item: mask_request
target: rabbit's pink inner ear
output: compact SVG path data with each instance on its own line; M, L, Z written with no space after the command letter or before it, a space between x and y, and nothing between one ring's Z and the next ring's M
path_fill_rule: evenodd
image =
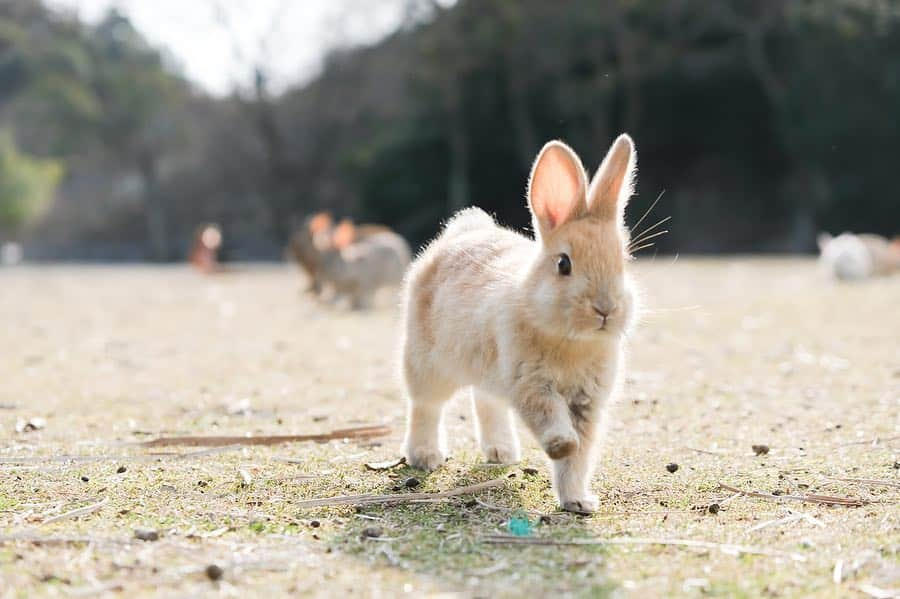
M322 232L331 227L332 223L332 217L330 213L326 212L319 212L310 218L308 225L311 234L315 235Z
M343 220L335 230L332 239L332 243L334 247L340 250L346 248L354 242L356 235L356 229L352 222L348 220Z
M594 216L604 220L612 220L623 216L625 205L633 190L633 181L636 159L636 155L633 142L627 134L622 134L616 139L600 166L592 181L589 194L588 209Z
M560 142L551 142L546 145L539 155L533 168L529 186L529 203L537 224L543 233L548 233L564 223L582 214L585 206L585 173L580 161L573 151Z

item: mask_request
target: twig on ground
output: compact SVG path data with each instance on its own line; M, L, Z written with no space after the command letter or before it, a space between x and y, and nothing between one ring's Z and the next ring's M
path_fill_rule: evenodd
M406 503L427 500L443 499L460 495L472 494L501 486L506 482L506 478L487 481L446 491L431 493L426 492L420 493L408 493L383 495L371 494L340 496L307 500L294 503L295 507L301 508L326 507L344 505L360 505Z
M732 555L748 554L790 558L795 561L806 561L805 556L796 553L764 548L687 539L627 538L629 537L606 539L592 538L568 540L558 540L549 538L531 537L523 537L508 535L488 535L481 537L485 542L493 544L553 545L647 545L678 546L717 550Z
M708 455L717 456L722 456L726 454L720 452L716 452L707 450L685 446L684 449L695 452Z
M379 462L373 462L365 463L364 465L366 469L374 471L388 470L406 463L406 457L401 457L394 460Z
M285 456L275 456L271 458L274 461L285 463L294 464L303 464L308 461L304 459Z
M285 435L270 435L254 437L234 436L198 436L162 437L138 444L144 447L179 446L198 446L215 447L235 445L258 445L267 446L287 443L313 441L320 442L343 439L366 439L388 435L392 431L389 427L382 425L367 426L335 430L327 433L315 434Z
M796 501L821 504L826 505L840 505L850 507L859 507L867 503L865 500L854 498L844 498L831 496L811 494L801 495L777 495L752 491L747 491L719 482L720 488L746 496L753 497L775 501Z
M857 584L856 588L863 593L876 599L891 599L900 596L900 588L894 589L885 589L869 584Z
M825 525L822 521L809 514L788 510L788 516L778 519L766 521L749 528L746 532L749 533L769 527L774 526L792 523L803 520L809 523L823 528Z
M101 543L126 545L131 543L132 539L122 539L98 538L87 536L47 536L39 535L28 532L21 532L7 535L0 535L0 545L10 543L23 542L32 543L40 545L61 545L82 544Z
M471 570L468 574L478 577L483 577L492 575L497 573L509 567L508 561L501 560L494 565L484 568L475 570Z
M123 461L145 462L154 461L159 458L155 456L129 456L115 455L97 456L75 455L64 455L62 456L36 456L8 457L0 458L0 464L50 463L70 463L116 461Z
M43 520L42 524L48 524L67 519L86 515L99 510L108 502L108 497L107 497L97 503L72 510Z
M213 447L207 449L185 453L177 455L177 459L189 459L219 454L242 448L242 445L238 443L235 444Z
M843 565L844 563L842 559L837 559L832 574L832 579L834 584L840 584L843 580Z
M742 495L743 494L738 492L733 494L728 497L721 500L717 502L720 506L727 505L725 504L729 503L742 496Z
M500 511L508 513L522 513L533 516L540 517L549 516L549 514L534 511L512 508L488 503L474 497L474 501L479 505L485 508L497 511Z
M829 477L831 480L856 483L865 485L876 486L882 486L900 489L900 482L873 479L853 478L847 478Z
M841 443L834 446L836 447L843 447L857 445L867 445L876 446L880 443L888 443L900 440L900 435L895 436L881 438L877 436L871 439L865 440Z

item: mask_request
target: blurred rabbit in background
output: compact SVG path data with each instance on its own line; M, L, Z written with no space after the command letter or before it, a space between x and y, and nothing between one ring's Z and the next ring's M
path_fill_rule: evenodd
M200 272L204 274L209 274L218 270L219 254L222 244L223 238L221 229L217 224L211 223L207 223L198 227L195 233L189 259L193 267Z
M835 237L827 233L821 233L817 239L820 252L820 264L827 275L839 280L858 280L872 277L889 275L900 271L900 236L891 241L878 235L870 234L856 234L845 232Z
M295 258L311 279L309 290L318 296L322 294L325 286L332 287L336 300L348 298L353 309L371 308L376 291L384 287L399 286L402 282L405 271L411 260L411 251L406 241L388 227L372 224L356 225L349 220L344 220L335 227L331 215L327 213L319 213L308 218L302 227L292 236L291 249Z

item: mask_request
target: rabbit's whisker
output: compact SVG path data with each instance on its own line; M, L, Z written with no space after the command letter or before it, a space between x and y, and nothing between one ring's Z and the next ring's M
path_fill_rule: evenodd
M632 244L639 243L640 240L644 235L649 233L655 229L659 226L672 219L672 216L667 216L651 226L646 228L639 233L634 234L633 239L631 242Z
M629 253L634 253L643 249L645 249L653 246L656 243L651 242L646 244L645 244L635 248L629 248Z
M669 230L663 230L655 233L651 234L644 235L637 239L636 239L629 244L629 247L633 247L665 234L669 233Z
M666 190L664 188L656 199L639 219L631 229L636 229L651 212L663 196Z

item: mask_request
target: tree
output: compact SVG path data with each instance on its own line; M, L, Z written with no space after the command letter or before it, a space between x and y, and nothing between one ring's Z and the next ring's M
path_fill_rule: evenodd
M60 162L51 160L42 160L22 154L15 146L11 133L7 131L0 134L0 232L14 236L24 226L34 222L48 208L63 174L63 167Z

